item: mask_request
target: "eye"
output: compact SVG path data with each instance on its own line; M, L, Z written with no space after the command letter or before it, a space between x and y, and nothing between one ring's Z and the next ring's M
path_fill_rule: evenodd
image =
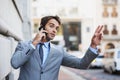
M59 27L57 27L56 29L58 32L59 28Z
M52 28L55 26L51 25L49 26Z
M52 28L55 26L52 24L48 25Z

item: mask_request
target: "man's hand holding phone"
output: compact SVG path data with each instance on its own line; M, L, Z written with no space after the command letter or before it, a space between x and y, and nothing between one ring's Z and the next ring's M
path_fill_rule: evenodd
M33 40L32 44L36 47L36 45L46 39L46 35L47 31L42 28L37 34Z

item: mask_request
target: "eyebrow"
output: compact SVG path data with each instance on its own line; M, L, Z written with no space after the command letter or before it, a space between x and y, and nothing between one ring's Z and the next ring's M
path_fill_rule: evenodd
M55 25L54 23L49 23L50 25L52 25L50 24ZM57 27L59 27L58 25Z
M56 24L53 23L48 23L54 25Z

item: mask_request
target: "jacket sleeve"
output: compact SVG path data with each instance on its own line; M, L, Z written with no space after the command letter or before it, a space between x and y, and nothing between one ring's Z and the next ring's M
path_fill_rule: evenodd
M64 52L63 60L62 61L62 65L69 67L81 69L87 69L89 65L89 64L99 55L94 53L89 49L88 49L83 58L79 58L71 55L66 52Z
M11 59L11 63L12 67L16 69L22 66L22 64L23 66L25 62L26 63L33 52L34 51L34 47L33 49L31 45L30 47L30 43L26 42L21 42L23 41L19 42L14 53L13 54L12 58Z

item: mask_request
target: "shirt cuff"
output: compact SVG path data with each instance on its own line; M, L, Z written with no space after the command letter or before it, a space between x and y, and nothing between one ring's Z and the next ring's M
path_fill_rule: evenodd
M34 45L31 43L30 42L30 46L34 49L36 49Z
M89 48L94 54L98 54L98 48L94 48L90 47Z

